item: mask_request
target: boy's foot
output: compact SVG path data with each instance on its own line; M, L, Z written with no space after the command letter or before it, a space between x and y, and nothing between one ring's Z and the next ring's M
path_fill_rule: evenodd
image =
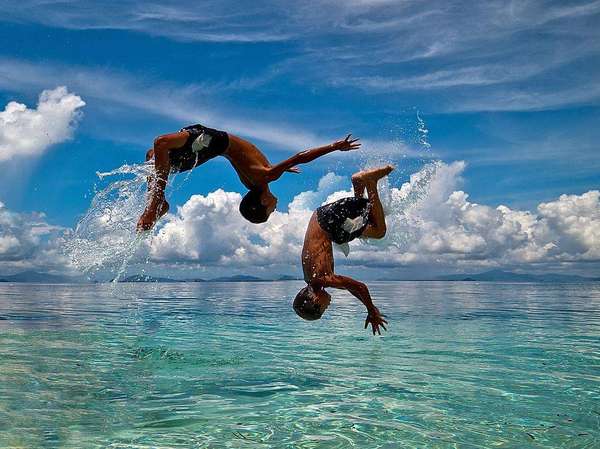
M138 221L137 226L137 231L140 232L150 230L154 226L158 219L167 213L169 209L169 205L167 201L163 198L158 199L154 198L150 200L150 201L145 210Z
M396 168L393 165L389 164L388 165L376 168L370 169L366 169L354 174L352 177L353 182L367 183L372 182L376 182L380 179L388 175Z

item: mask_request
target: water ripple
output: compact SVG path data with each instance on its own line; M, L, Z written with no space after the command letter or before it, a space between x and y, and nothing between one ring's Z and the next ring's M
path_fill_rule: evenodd
M292 282L266 284L88 285L58 286L0 285L0 447L63 448L395 448L502 447L587 448L600 447L600 285L583 285L448 283L372 283L373 296L390 318L389 333L376 339L362 329L363 307L347 294L335 292L333 306L319 322L301 322L289 305L300 284Z

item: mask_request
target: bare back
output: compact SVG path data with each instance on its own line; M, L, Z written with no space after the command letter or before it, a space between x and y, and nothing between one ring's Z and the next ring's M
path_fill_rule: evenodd
M230 146L224 155L229 160L239 176L243 184L249 189L256 187L265 183L264 176L265 170L272 166L266 157L256 146L249 142L229 133L230 142Z
M305 236L302 254L302 263L305 282L310 283L312 280L326 277L334 273L334 262L332 244L329 236L321 227L318 222L317 214L313 213L308 225Z

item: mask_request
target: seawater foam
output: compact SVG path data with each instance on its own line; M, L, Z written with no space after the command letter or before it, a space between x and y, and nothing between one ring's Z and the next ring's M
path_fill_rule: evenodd
M100 180L118 177L96 193L87 212L79 222L70 238L65 242L65 251L76 268L91 277L100 274L113 276L113 280L117 281L125 274L128 264L143 257L142 253L151 232L137 234L136 229L137 221L146 204L146 178L155 170L152 161L142 164L124 165L112 171L97 174Z

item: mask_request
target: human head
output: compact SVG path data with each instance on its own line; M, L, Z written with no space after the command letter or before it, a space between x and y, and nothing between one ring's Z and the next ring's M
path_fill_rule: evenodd
M262 189L251 189L243 198L239 207L239 211L244 218L253 223L257 224L266 222L271 213L275 210L277 203L277 198L272 194L268 188Z
M325 290L321 289L315 291L309 284L299 292L296 296L293 303L293 308L297 315L306 320L315 320L320 319L330 303L331 299L330 295Z

